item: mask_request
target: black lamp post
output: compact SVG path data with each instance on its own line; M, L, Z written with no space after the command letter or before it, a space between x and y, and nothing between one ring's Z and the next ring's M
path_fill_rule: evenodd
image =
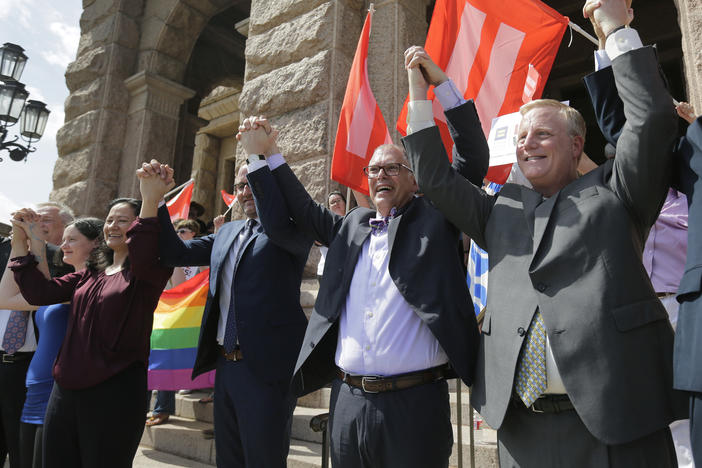
M24 86L19 80L23 71L27 58L22 47L6 42L0 49L0 103L0 151L5 150L13 161L26 160L27 154L36 150L32 143L38 141L43 135L50 112L44 103L33 100L26 101L29 95ZM8 134L8 128L16 124L19 119L20 124L20 136L16 136L11 140L5 141ZM26 146L17 142L21 137L26 142Z

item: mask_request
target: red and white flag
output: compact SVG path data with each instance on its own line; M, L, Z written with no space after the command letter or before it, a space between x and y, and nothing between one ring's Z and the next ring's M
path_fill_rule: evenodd
M491 124L494 117L518 111L524 97L533 98L540 97L554 60L563 34L568 24L568 19L538 0L512 0L508 2L499 2L492 0L437 0L427 37L425 49L430 56L449 76L466 99L474 99L485 135L489 134ZM450 156L452 143L443 111L431 88L427 99L434 100L434 117ZM508 176L511 165L490 167L487 178L502 185ZM408 97L398 119L397 129L405 135Z
M237 200L236 195L232 194L230 194L224 190L221 190L221 195L223 200L228 207L231 207Z
M178 194L166 203L169 214L172 222L178 219L187 219L188 215L194 187L194 180L191 180L187 183L186 183Z
M331 169L331 179L365 194L369 194L367 179L362 170L369 162L375 148L385 143L392 143L388 129L376 100L370 88L367 69L367 60L373 8L371 3L356 50L347 85L338 125Z

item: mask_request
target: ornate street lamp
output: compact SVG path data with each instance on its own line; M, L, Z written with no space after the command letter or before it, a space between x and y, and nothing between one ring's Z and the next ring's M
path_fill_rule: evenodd
M36 150L32 143L38 141L43 135L50 112L44 103L33 100L26 101L29 95L24 86L19 80L27 60L24 49L17 45L6 42L0 49L0 111L0 151L5 150L13 161L25 161L28 154ZM20 136L15 136L13 140L5 141L8 134L8 128L16 124L20 120ZM17 141L21 138L26 142L26 146Z

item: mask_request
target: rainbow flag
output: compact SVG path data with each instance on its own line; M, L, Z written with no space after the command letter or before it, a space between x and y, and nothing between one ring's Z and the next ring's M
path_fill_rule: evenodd
M200 328L209 286L209 269L201 272L189 280L172 289L164 291L155 310L151 340L151 350L148 371L148 389L172 390L205 388L214 386L214 371L203 374L192 380L191 374L195 359Z

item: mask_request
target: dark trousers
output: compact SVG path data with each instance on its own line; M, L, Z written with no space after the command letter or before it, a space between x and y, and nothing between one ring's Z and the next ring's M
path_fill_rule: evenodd
M243 467L262 467L268 468L285 467L289 447L292 418L296 400L289 390L287 382L276 384L265 383L251 373L244 361L233 362L218 358L215 382L214 418L216 453L216 462L218 467L234 468Z
M695 466L702 467L702 393L694 392L690 394L690 435L691 447Z
M372 394L337 380L333 381L330 405L330 431L332 464L336 468L447 468L453 442L447 381L443 381L422 385L403 390Z
M595 438L587 429L580 418L574 410L557 413L536 413L521 405L517 407L510 405L502 425L498 432L498 453L501 468L531 467L548 468L632 468L660 468L677 467L677 459L669 427L626 444L608 445Z
M0 363L0 447L4 447L9 456L10 468L19 468L21 460L19 435L20 431L20 419L25 399L26 392L25 381L30 359L10 363Z
M43 426L41 425L22 422L20 428L20 438L21 464L22 468L42 468L42 448Z
M44 468L64 467L69 468L126 468L131 466L144 429L144 421L147 410L145 396L147 383L146 370L142 364L136 364L93 387L75 390L62 388L58 383L55 384L49 401L44 426Z

